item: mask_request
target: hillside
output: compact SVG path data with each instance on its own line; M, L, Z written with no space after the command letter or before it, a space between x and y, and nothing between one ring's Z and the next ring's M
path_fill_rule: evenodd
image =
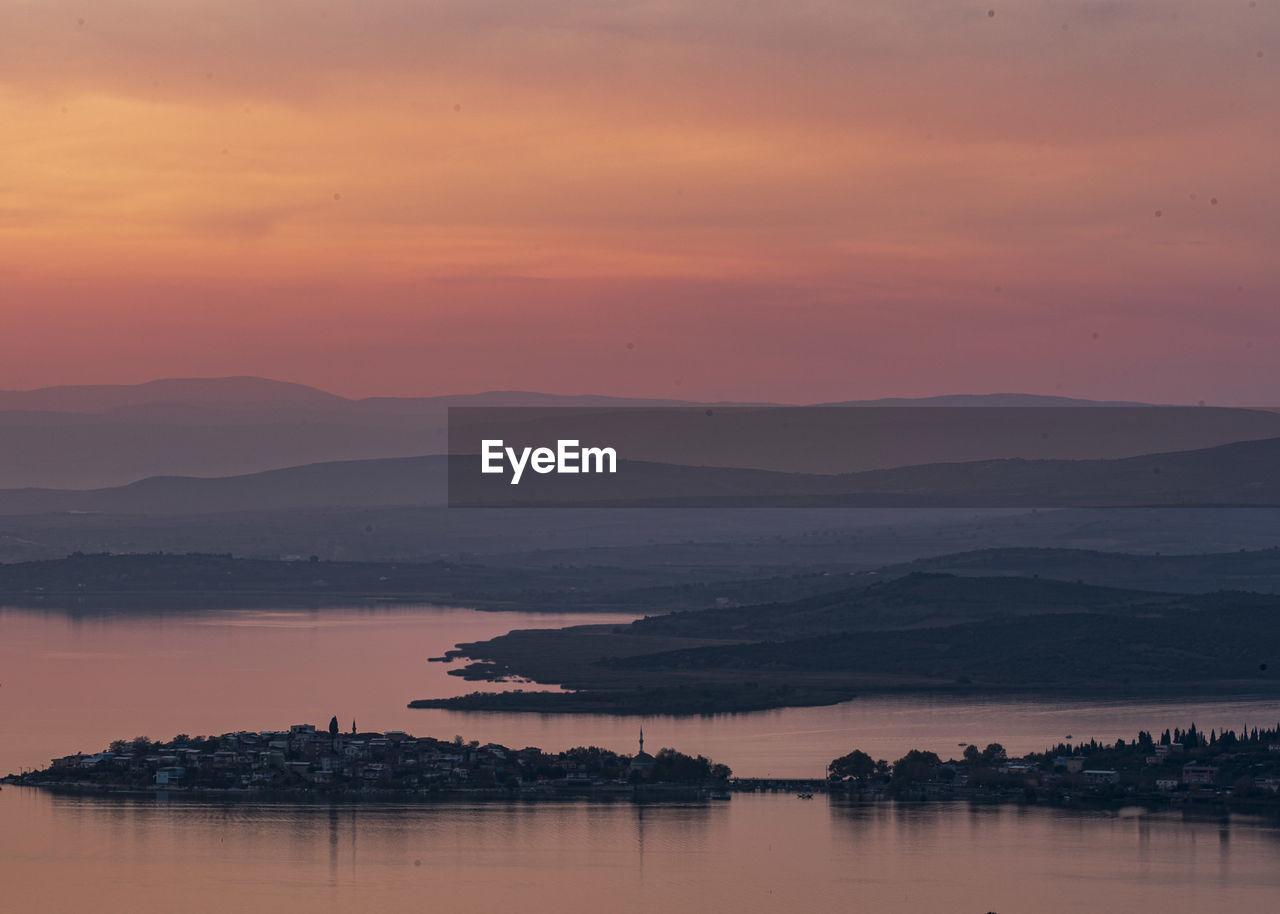
M778 705L844 700L866 690L897 689L1083 692L1158 691L1167 695L1201 691L1274 691L1280 662L1280 596L1234 592L1174 595L1041 579L912 574L902 578L785 603L716 609L640 620L626 626L581 626L553 631L516 631L485 642L459 645L455 655L473 661L456 674L477 680L519 677L561 684L576 694L497 696L430 702L428 706L531 710L598 708L613 695L620 709L639 712L635 691L712 688L717 696L705 710L732 709L751 697Z
M917 571L976 576L1011 575L1088 581L1094 584L1138 589L1199 593L1221 590L1245 590L1280 594L1280 545L1272 548L1201 554L1139 554L1095 550L1022 547L987 549L923 558L907 563L887 566L879 571L886 576L896 576Z
M1257 601L1226 599L1212 611L1152 609L1126 616L1084 613L1001 620L896 632L845 632L827 636L742 645L701 647L612 660L623 670L732 672L736 674L837 673L849 675L851 685L866 687L898 681L919 686L1029 689L1161 688L1183 692L1195 688L1275 688L1271 668L1280 669L1280 600Z
M915 572L896 579L860 577L864 586L829 592L797 601L679 613L638 621L630 628L637 634L761 641L798 638L848 632L928 628L1006 617L1080 613L1131 614L1149 607L1174 605L1183 601L1179 596L1061 581L1018 577L962 578L944 574Z

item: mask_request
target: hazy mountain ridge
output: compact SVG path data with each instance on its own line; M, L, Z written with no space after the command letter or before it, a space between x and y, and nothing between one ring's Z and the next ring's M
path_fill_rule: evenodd
M464 493L473 506L609 505L730 507L737 504L851 507L1030 507L1167 504L1280 505L1280 437L1188 451L1113 460L1002 460L926 465L839 475L797 474L732 468L675 466L621 460L619 476L528 476L520 487L510 486L505 477L487 477ZM0 516L77 512L177 516L265 510L440 505L446 503L449 466L465 457L428 456L323 462L226 477L154 476L123 486L84 490L25 488L0 490Z
M556 394L519 390L494 390L475 393L426 396L376 396L352 399L309 385L254 376L229 376L205 378L164 378L136 384L62 385L24 390L0 390L0 411L21 410L93 413L146 405L175 404L229 407L256 405L304 405L332 407L344 403L391 410L429 405L572 406L754 406L783 405L766 401L705 401L688 399L631 397L585 394ZM812 405L853 406L1144 406L1137 401L1101 401L1052 395L1013 393L985 394L952 394L915 398L894 397L837 401Z
M124 486L85 490L13 489L0 491L0 516L62 512L137 515L184 515L337 507L363 507L439 505L444 503L447 455L358 461L334 461L228 477L205 478L156 475Z
M421 397L348 398L305 385L254 377L163 379L132 385L78 385L0 392L0 488L84 489L123 485L156 475L228 476L321 462L404 457L441 453L446 449L445 421L450 406L575 407L769 406L775 404L718 402L506 391ZM954 399L953 405L982 405L985 397L965 397ZM872 405L889 401L847 401Z
M677 406L730 405L727 400L717 403L683 399L626 397L585 394L557 394L518 390L495 390L472 393L425 396L378 396L351 398L303 384L252 376L204 378L168 378L136 384L100 385L64 385L26 390L0 390L0 411L65 412L91 414L147 406L200 406L211 409L291 406L324 409L360 408L375 412L415 410L425 407L476 406ZM778 405L736 401L733 405Z
M343 400L338 396L310 386L251 376L234 376L213 378L168 378L133 384L99 385L63 385L27 390L0 391L0 410L29 410L71 412L100 412L122 407L159 403L222 405L261 403L319 403Z
M0 391L0 488L90 489L125 485L154 476L233 476L324 462L414 457L446 451L446 419L450 406L669 406L693 404L683 401L557 395L515 391L425 397L349 399L308 386L259 378L168 379L136 385L67 386L25 391Z
M1004 459L922 464L888 469L826 475L706 466L681 466L620 460L617 475L529 476L518 487L509 485L506 476L467 475L451 488L452 503L477 506L555 506L560 505L746 507L895 507L1024 508L1144 506L1280 506L1280 437L1189 450L1110 459Z

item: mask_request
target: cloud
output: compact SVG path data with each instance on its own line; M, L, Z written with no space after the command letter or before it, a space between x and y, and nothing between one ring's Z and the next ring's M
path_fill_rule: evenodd
M819 308L827 335L874 333L903 342L913 321L933 334L933 355L980 325L1041 340L1064 314L1102 308L1141 323L1163 302L1178 302L1169 319L1193 336L1192 302L1221 288L1275 289L1280 173L1273 56L1256 56L1280 34L1280 9L1166 0L999 5L920 0L900 4L806 0L594 0L371 0L358 4L333 0L103 0L87 7L46 0L0 0L0 117L0 265L9 295L34 304L33 330L118 319L128 327L153 327L173 308L177 325L198 324L203 340L234 337L236 317L296 319L288 289L306 289L313 313L339 322L370 313L363 289L422 288L422 311L443 320L452 303L484 318L449 325L458 340L502 332L496 313L533 314L548 333L610 335L609 319L587 320L578 295L609 303L607 313L640 313L652 290L678 286L688 334L705 334L749 311L736 347L780 373L811 367L793 347L791 369L768 350L789 307ZM211 304L221 291L251 300L244 314ZM493 282L499 293L459 292L447 283ZM171 291L143 294L140 276ZM399 345L394 329L369 347ZM307 349L285 330L303 365Z

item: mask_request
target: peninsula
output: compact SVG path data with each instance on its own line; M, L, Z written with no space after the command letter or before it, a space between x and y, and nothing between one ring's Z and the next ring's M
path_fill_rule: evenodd
M480 692L459 697L413 701L410 706L473 710L608 713L707 713L835 703L872 691L901 691L1121 695L1277 694L1280 668L1280 595L1245 592L1171 593L1035 577L971 576L914 571L899 577L781 602L721 606L649 616L629 624L517 630L486 641L458 645L446 658L471 661L451 673L473 681L529 680L562 685L563 692Z

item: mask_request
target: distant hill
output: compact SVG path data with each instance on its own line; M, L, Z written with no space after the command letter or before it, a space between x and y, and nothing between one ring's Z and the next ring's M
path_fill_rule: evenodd
M1137 401L1100 401L1061 396L1014 393L993 393L989 394L958 394L911 398L892 397L867 400L854 400L817 404L831 406L890 407L939 407L962 408L995 407L1007 408L1046 407L1135 407L1153 405Z
M12 410L97 413L120 408L150 404L176 404L218 406L258 404L325 404L341 401L343 398L309 386L256 377L161 379L133 385L79 385L57 386L21 391L0 391L0 410Z
M0 488L88 489L122 485L153 476L229 476L322 462L406 457L445 453L447 410L454 406L564 406L597 407L691 405L686 401L588 396L565 396L516 391L430 397L349 399L303 385L249 377L245 378L167 379L136 385L66 386L27 391L0 391Z
M22 391L0 391L0 489L25 487L81 489L123 485L151 476L227 476L322 462L403 457L445 452L447 410L454 406L575 407L762 406L767 404L706 404L685 400L562 395L523 391L498 391L430 397L378 397L350 399L309 386L255 377L162 379L134 385L74 385ZM995 395L1002 402L1012 395Z
M1139 554L1077 549L1019 547L985 549L926 558L881 569L879 575L891 577L922 571L955 575L987 577L1002 575L1049 578L1144 590L1204 593L1221 590L1243 590L1280 594L1280 545L1274 548L1202 554ZM1280 530L1275 539L1280 542Z
M464 504L489 507L556 506L732 507L736 505L883 508L929 508L1082 507L1114 505L1280 505L1280 437L1192 451L1110 460L1002 460L939 464L839 475L796 474L737 468L676 466L620 460L618 476L527 476L518 488L509 485L505 477L478 477L474 488L454 488ZM438 455L364 460L330 461L226 477L156 476L121 486L88 489L0 488L0 516L76 513L179 516L324 508L438 506L447 503L449 464L466 458Z
M841 476L839 484L851 493L903 495L905 507L914 500L923 505L1023 506L1192 505L1280 505L1280 438L1266 438L1195 449L1104 460L993 460L896 468Z
M565 395L516 390L504 390L426 397L393 397L347 398L307 385L253 376L160 379L136 384L64 385L25 390L0 390L0 410L100 413L123 408L153 405L195 405L217 407L304 405L332 407L343 403L360 405L375 411L418 411L425 407L472 406L634 406L779 405L758 401L709 402L687 399L622 397L599 395ZM938 406L959 407L982 406L1022 407L1035 406L1135 406L1148 405L1129 401L1097 401L1078 398L1012 393L946 395L917 398L888 398L843 401L823 405L862 406Z
M819 475L857 474L839 482L847 493L939 491L939 482L973 491L985 481L970 474L972 466L985 461L982 473L1017 482L1013 465L998 465L999 461L1098 461L1189 451L1280 437L1280 414L1264 410L1186 407L992 406L970 401L963 408L920 404L910 408L856 406L657 409L613 409L477 410L455 415L449 443L455 453L479 453L482 440L520 438L524 444L540 444L566 438L611 445L623 460L683 467L709 467ZM795 485L770 487L778 495L783 488L826 494L834 489L794 480ZM565 487L580 495L588 487L580 480ZM654 491L653 496L679 496L687 493Z
M712 466L686 466L619 460L617 474L527 476L518 486L510 485L507 475L482 475L472 467L457 476L451 487L451 503L474 506L576 506L583 505L655 507L686 506L708 507L1027 508L1183 506L1280 506L1280 437L1191 450L1109 459L1003 459L934 463L842 474L791 473Z
M252 376L162 379L131 385L65 385L26 390L0 390L0 411L39 411L85 413L101 413L146 406L193 406L234 410L255 407L301 406L328 409L342 408L342 404L372 413L446 409L450 406L582 406L586 407L712 405L696 401L661 398L631 398L596 395L563 395L526 391L508 390L426 397L390 397L348 398L306 385Z
M125 486L87 490L0 489L0 516L57 513L98 513L122 515L159 515L182 516L253 511L299 510L330 507L358 507L440 505L445 501L446 455L362 461L330 462L221 478L152 477Z

